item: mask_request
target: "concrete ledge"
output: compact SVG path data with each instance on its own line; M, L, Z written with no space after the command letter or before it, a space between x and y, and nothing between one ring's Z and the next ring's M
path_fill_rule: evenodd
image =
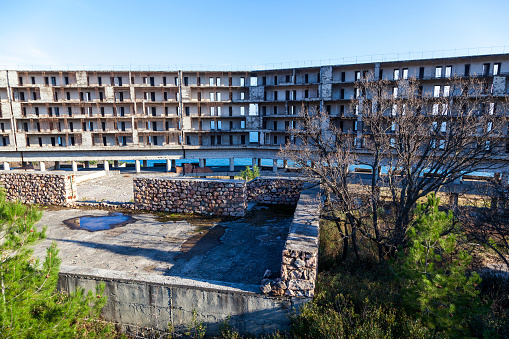
M106 285L104 295L109 299L101 315L107 320L121 324L125 327L147 327L162 331L166 330L170 322L181 333L193 322L193 311L196 312L197 320L202 321L207 326L207 335L219 335L220 325L230 316L230 324L243 333L262 334L288 328L290 323L289 316L293 314L295 309L309 300L304 298L270 297L256 292L258 286L246 285L168 277L146 274L130 274L123 272L99 269L89 269L78 267L62 266L58 284L59 289L66 292L72 292L78 287L94 291L96 286L102 282Z

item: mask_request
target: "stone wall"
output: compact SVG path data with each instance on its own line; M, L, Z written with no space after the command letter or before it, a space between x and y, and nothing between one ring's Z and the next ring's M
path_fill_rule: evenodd
M290 226L289 234L282 253L282 261L280 278L273 280L267 279L263 279L260 289L263 293L279 296L298 297L304 297L308 298L313 297L317 273L319 230L320 206L319 189L320 188L316 187L302 191L295 211L293 220Z
M298 179L274 177L260 177L246 183L246 188L247 198L248 202L255 201L259 203L268 204L295 205L297 204L303 185L303 181Z
M190 213L207 214L227 216L244 216L247 206L245 189L245 182L236 180L200 179L170 178L154 178L138 177L133 180L134 192L134 200L136 209L176 213Z
M0 174L0 185L4 187L6 194L7 200L18 200L24 203L46 205L56 205L65 206L73 204L77 200L76 179L75 174L44 174L20 172L4 172Z

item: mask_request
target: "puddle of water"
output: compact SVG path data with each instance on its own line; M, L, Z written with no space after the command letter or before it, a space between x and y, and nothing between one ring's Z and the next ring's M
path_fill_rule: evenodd
M66 225L72 229L85 230L92 232L103 230L106 230L132 223L136 221L132 216L119 213L111 213L106 216L85 216L69 219L62 222Z

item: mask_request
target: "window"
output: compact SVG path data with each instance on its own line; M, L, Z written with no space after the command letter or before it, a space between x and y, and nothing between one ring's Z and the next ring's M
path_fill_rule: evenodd
M215 129L215 121L211 120L213 121L210 121L210 129L213 130Z
M435 78L441 78L442 76L442 66L437 66L435 69Z
M278 99L278 92L276 91L274 91L274 101L277 101Z
M216 86L221 86L221 79L222 78L218 77L216 79Z
M245 77L241 77L240 80L240 86L243 87L245 86Z
M48 85L49 85L49 79L50 78L46 77L43 79L45 80L45 84Z
M439 85L435 85L434 88L434 97L436 98L440 96L440 87Z
M433 104L432 109L432 114L434 115L438 115L439 111L439 104Z
M56 77L51 77L51 82L53 86L56 86Z
M487 63L483 64L483 66L482 73L483 71L483 76L488 76L489 74L490 67L490 63Z
M167 84L167 78L165 77L163 77L163 86L166 86Z
M232 106L229 106L229 116L232 116L233 114L233 110Z
M118 86L122 86L123 85L122 82L122 77L117 77L117 80Z
M69 85L69 78L70 77L66 76L64 78L65 85Z
M179 78L178 77L174 77L174 82L175 86L179 86Z
M470 64L465 64L464 75L464 76L468 77L466 76L470 76Z
M243 120L242 119L241 124L240 128L242 129L245 129L246 128L246 124L245 120Z
M276 115L278 114L278 108L279 107L275 106L273 108L273 114Z
M343 115L344 115L344 110L345 106L344 105L340 105L340 114Z
M342 88L340 91L340 99L344 99L345 97L345 90Z
M106 129L106 122L101 122L101 126L103 131L107 130Z
M341 82L345 82L346 78L346 73L345 72L341 72Z
M188 86L189 84L189 78L188 77L184 77L184 86Z
M305 92L304 98L305 96L305 98L309 98L309 90L306 89Z
M154 77L150 77L150 86L155 86L155 78Z
M245 107L240 107L240 115L243 116L245 115Z
M218 130L222 130L222 121L217 121L217 128Z
M215 115L215 107L210 107L210 115L213 116Z
M443 96L446 97L448 97L450 93L450 87L451 86L448 85L444 86Z
M400 74L400 70L398 69L394 69L393 74L393 80L399 80Z
M274 85L277 85L278 83L278 79L277 75L275 76L274 77Z
M245 135L241 135L241 144L245 144L245 142L246 144Z
M278 127L277 125L277 121L274 121L273 124L273 130L276 131L277 131Z
M215 93L211 92L209 94L209 99L210 101L214 101L214 94Z
M500 75L500 73L501 63L495 63L494 66L493 71L493 75L496 76Z
M98 80L98 85L102 85L102 79L99 75Z
M31 83L34 84L35 84L35 77L31 77Z
M423 79L424 77L425 68L424 67L420 67L419 72L419 79Z
M217 116L221 116L221 107L217 107Z
M304 82L307 83L309 82L309 74L305 74L305 78Z
M361 72L360 71L356 71L355 74L355 81L359 80L361 76Z
M393 90L393 97L396 98L397 98L398 94L398 87L394 87ZM357 91L360 89L356 89Z
M275 135L273 138L273 143L275 146L278 142L278 136Z
M190 107L185 107L185 112L186 116L190 116Z
M245 100L245 94L246 93L242 92L240 94L240 100Z
M408 68L404 68L403 71L403 79L408 79Z
M452 73L452 66L446 66L445 69L445 77L447 78L451 77Z
M221 93L217 92L219 93L216 93L216 101L221 101Z

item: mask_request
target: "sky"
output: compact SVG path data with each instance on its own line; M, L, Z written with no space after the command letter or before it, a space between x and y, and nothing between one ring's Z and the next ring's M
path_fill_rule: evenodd
M489 52L491 46L506 46L505 52L509 54L509 26L503 16L509 12L509 0L461 0L397 1L384 0L314 1L241 0L231 1L209 0L174 1L44 0L0 0L0 69L18 67L27 68L39 65L96 68L114 65L136 66L144 69L164 66L193 65L233 65L237 67L260 65L302 66L313 60L324 60L339 63L351 57L375 55L375 59L387 54L404 59L412 58L422 52L448 50L457 55L475 54L477 47L489 47L480 52ZM439 57L440 52L425 55Z

